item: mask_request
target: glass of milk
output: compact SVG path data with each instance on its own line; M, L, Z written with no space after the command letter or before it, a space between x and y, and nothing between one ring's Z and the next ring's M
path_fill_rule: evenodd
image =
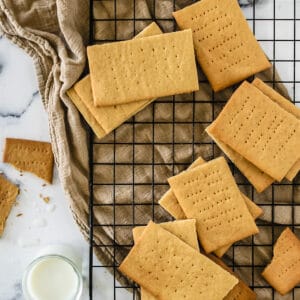
M80 259L71 248L64 246L49 246L39 253L38 257L28 266L23 277L22 285L24 296L26 300L79 300L82 292L82 288L83 284L82 279Z

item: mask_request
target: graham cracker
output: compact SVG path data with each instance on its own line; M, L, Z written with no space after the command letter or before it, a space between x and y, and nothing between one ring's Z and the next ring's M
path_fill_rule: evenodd
M176 300L187 299L223 299L228 293L239 281L233 276L196 250L191 247L174 235L155 224L150 222L140 238L119 267L120 271L124 273L159 299L171 299Z
M255 78L252 83L252 84L256 87L272 100L288 112L292 114L299 119L300 119L300 109L297 107L290 101L266 84L260 79L259 78ZM285 177L291 182L300 170L300 158L292 167L286 175Z
M93 111L98 109L93 105L93 100L91 87L90 82L90 76L88 75L78 82L71 88L66 92L69 97L75 105L86 121L92 129L93 131L99 139L103 138L106 134L106 133L102 126L100 122L98 122L95 116ZM89 104L86 103L91 103L93 109L89 109ZM76 85L81 92L75 90Z
M271 262L265 269L261 275L282 295L287 293L300 283L300 241L296 235L287 227L282 233L278 239L274 247L274 256Z
M176 197L171 189L169 189L162 197L158 202L162 207L166 210L176 219L186 219L186 216L183 211ZM204 161L202 157L199 157L191 164L187 170L191 169L204 163L205 163L205 159Z
M173 15L180 29L184 29L191 28L193 32L193 38L197 59L209 81L214 91L219 91L225 88L243 80L254 74L271 67L271 65L253 34L236 0L202 0L173 13Z
M179 203L175 195L171 189L169 189L162 197L158 202L163 208L177 220L186 219L186 216Z
M19 188L1 175L0 176L0 237L2 236L4 229L6 220L8 217L12 207L15 202L16 198L19 193Z
M250 199L245 195L242 192L241 194L249 211L254 220L255 220L260 216L263 214L263 210L258 206ZM224 246L214 251L215 255L216 255L220 258L227 252L232 245L233 244L229 244L229 245Z
M288 112L292 114L299 119L300 119L300 109L294 105L291 101L284 97L275 90L265 83L260 79L257 76L252 82L251 84L255 86L257 88L272 100Z
M43 179L49 183L52 183L53 171L54 160L51 145L50 143L37 141L10 138L6 138L6 142L4 151L3 160L5 163L9 163L19 170L24 171L30 172Z
M168 231L176 236L193 248L199 251L199 247L198 242L196 230L196 221L192 219L187 219L189 220L176 221L157 224L164 229ZM140 227L135 227L133 230L133 234L134 244L139 239L146 227L145 225ZM153 300L158 299L152 295L152 294L142 287L141 288L141 300Z
M175 195L172 190L173 189L169 189L163 196L159 201L159 204L167 211L177 220L182 219L186 219L186 216L179 203ZM264 211L245 195L241 193L249 211L255 221L263 212ZM214 252L218 257L222 257L228 250L232 245L230 244L225 246L224 246L214 251ZM207 162L201 158L203 157L199 157L191 164L187 170L193 169L194 168Z
M167 222L158 224L160 226L164 229L175 235L187 244L191 246L193 248L199 251L200 251L198 243L197 235L196 230L196 220L194 219L185 219L187 220L183 220ZM146 227L147 226L141 226L139 227L135 227L133 230L133 237L135 244L141 236Z
M274 179L267 174L262 171L250 162L237 152L232 149L231 147L224 143L212 133L212 129L214 125L214 122L205 129L207 133L215 142L218 146L226 155L236 166L244 175L259 193L263 192L267 188L274 182Z
M101 107L96 107L94 104L92 91L90 79L90 75L88 75L76 83L72 88L66 92L71 99L99 139L103 137L109 133L153 101L155 99L134 102L126 104ZM156 23L154 21L149 25L134 38L138 38L160 34L163 33L162 32Z
M209 253L223 246L228 245L253 234L258 233L258 229L246 205L236 184L229 168L224 158L220 157L195 168L179 174L168 179L170 185L176 197L186 216L197 220L197 230L200 241L205 251Z
M162 223L158 224L159 226L173 234L185 242L193 248L199 251L195 220L187 220L170 222ZM224 299L229 300L252 300L256 299L256 294L241 280L237 277L235 273L229 268L219 259L212 255L208 255L209 258L219 265L224 269L239 279L238 283L229 293ZM157 299L150 293L141 286L141 300L153 300ZM145 226L141 227L137 227L133 229L133 235L135 244L142 234L145 228Z
M239 283L230 291L224 299L225 300L256 300L256 293L247 286L230 268L220 259L211 254L208 254L207 257L209 258L219 265L224 269L239 279Z
M87 48L94 102L95 106L108 106L172 95L191 92L199 89L192 37L192 31L189 29L183 31L168 33L126 41L90 46Z
M210 131L212 135L226 144L271 177L279 181L281 181L300 157L300 153L298 150L300 147L300 121L294 116L283 109L254 86L245 81L233 94L213 124Z

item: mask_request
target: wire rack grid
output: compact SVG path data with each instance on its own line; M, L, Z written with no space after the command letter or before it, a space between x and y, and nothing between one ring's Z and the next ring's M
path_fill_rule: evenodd
M90 129L89 161L90 176L90 299L97 298L93 291L95 273L98 268L109 268L114 277L109 287L113 292L113 299L124 299L121 290L130 288L132 292L126 299L138 299L138 286L134 284L127 286L121 286L116 279L116 269L118 265L115 260L111 265L97 265L93 257L93 249L101 247L111 247L115 255L117 247L125 247L129 249L132 245L116 243L96 244L93 238L96 227L110 228L116 238L118 227L127 226L129 230L138 225L146 225L136 221L139 206L147 206L154 221L159 210L157 200L168 187L167 182L157 182L155 178L157 168L167 165L171 175L186 168L204 149L210 147L213 158L221 152L213 141L202 138L198 127L204 128L212 122L226 101L226 99L220 99L212 92L210 98L203 99L195 92L191 97L183 100L175 96L167 99L160 99L150 104L147 111L151 114L146 120L136 116L127 121L118 129L102 140L96 139ZM241 5L250 26L273 65L272 80L266 81L274 86L278 83L283 83L287 89L292 100L296 105L300 105L300 0L261 0L259 1L240 1ZM244 178L238 183L241 188L245 188L248 195L267 212L271 222L258 221L259 229L267 233L266 241L257 241L254 236L243 243L236 243L230 250L230 255L225 258L226 263L242 277L246 274L249 279L246 283L260 295L261 290L265 298L257 299L282 299L265 281L257 280L268 261L256 261L256 252L265 247L271 256L274 243L284 227L288 226L293 230L300 227L300 175L292 183L286 182L273 184L268 190L269 201L261 201L254 189ZM161 16L156 8L164 1L156 0L145 1L150 8L148 17L140 16L136 6L140 0L90 0L90 44L118 41L133 38L143 27L155 20L162 28L169 31L176 30L176 24L171 15ZM118 210L125 206L132 209L132 223L118 224ZM106 209L111 208L112 217L110 222L94 221L95 209ZM169 149L170 157L168 161L156 161L154 148L159 146ZM191 127L189 138L183 141L176 139L176 129L181 126ZM124 183L117 181L116 174L121 166L123 171L131 170L131 181ZM110 161L95 161L95 152L100 153L103 148L112 150ZM148 203L143 203L138 199L136 189L141 186L148 188ZM132 148L130 161L118 161L118 156L123 147ZM177 159L175 150L180 147L186 147L191 161ZM148 126L151 130L152 136L146 141L140 139L139 126ZM137 169L143 166L149 170L149 180L142 182L138 180ZM111 182L102 182L97 173L100 167L105 171L110 170L112 174ZM189 119L182 121L177 119L176 111L181 108L187 108L191 111ZM120 194L118 188L127 187L131 194L127 194L128 202L120 204L117 198ZM162 141L156 140L156 132L162 127L169 131L169 139ZM129 139L119 138L118 131L125 126L129 127L133 136ZM249 257L237 262L239 248L248 248ZM285 299L300 299L300 289L298 285ZM207 105L211 105L211 113L207 116L197 117L198 112ZM140 150L150 152L147 161L140 161L137 156ZM284 211L291 217L286 221L277 219L278 210ZM111 202L102 199L101 190L110 189ZM160 120L158 116L161 109L170 116L168 120ZM234 165L230 164L233 172L238 178L243 177ZM99 5L105 8L104 14L95 11ZM176 10L178 0L172 0L172 10ZM119 13L123 9L125 3L127 11L126 17ZM110 34L105 34L100 28L110 28ZM284 202L280 200L282 193L289 196ZM276 81L275 68L282 78ZM205 78L200 79L202 85L208 84ZM123 29L130 34L123 35Z

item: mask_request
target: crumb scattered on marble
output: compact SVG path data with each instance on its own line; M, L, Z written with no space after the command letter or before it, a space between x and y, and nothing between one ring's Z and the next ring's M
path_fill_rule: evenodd
M50 202L50 198L48 197L43 197L43 201L48 204Z
M42 183L42 187L45 187L46 186L45 182L43 185Z
M19 213L15 216L18 217L19 217L23 215L23 213Z

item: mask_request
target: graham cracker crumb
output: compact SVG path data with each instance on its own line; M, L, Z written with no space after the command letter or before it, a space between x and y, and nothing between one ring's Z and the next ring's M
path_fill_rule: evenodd
M50 202L50 198L48 197L43 197L43 201L48 204Z

